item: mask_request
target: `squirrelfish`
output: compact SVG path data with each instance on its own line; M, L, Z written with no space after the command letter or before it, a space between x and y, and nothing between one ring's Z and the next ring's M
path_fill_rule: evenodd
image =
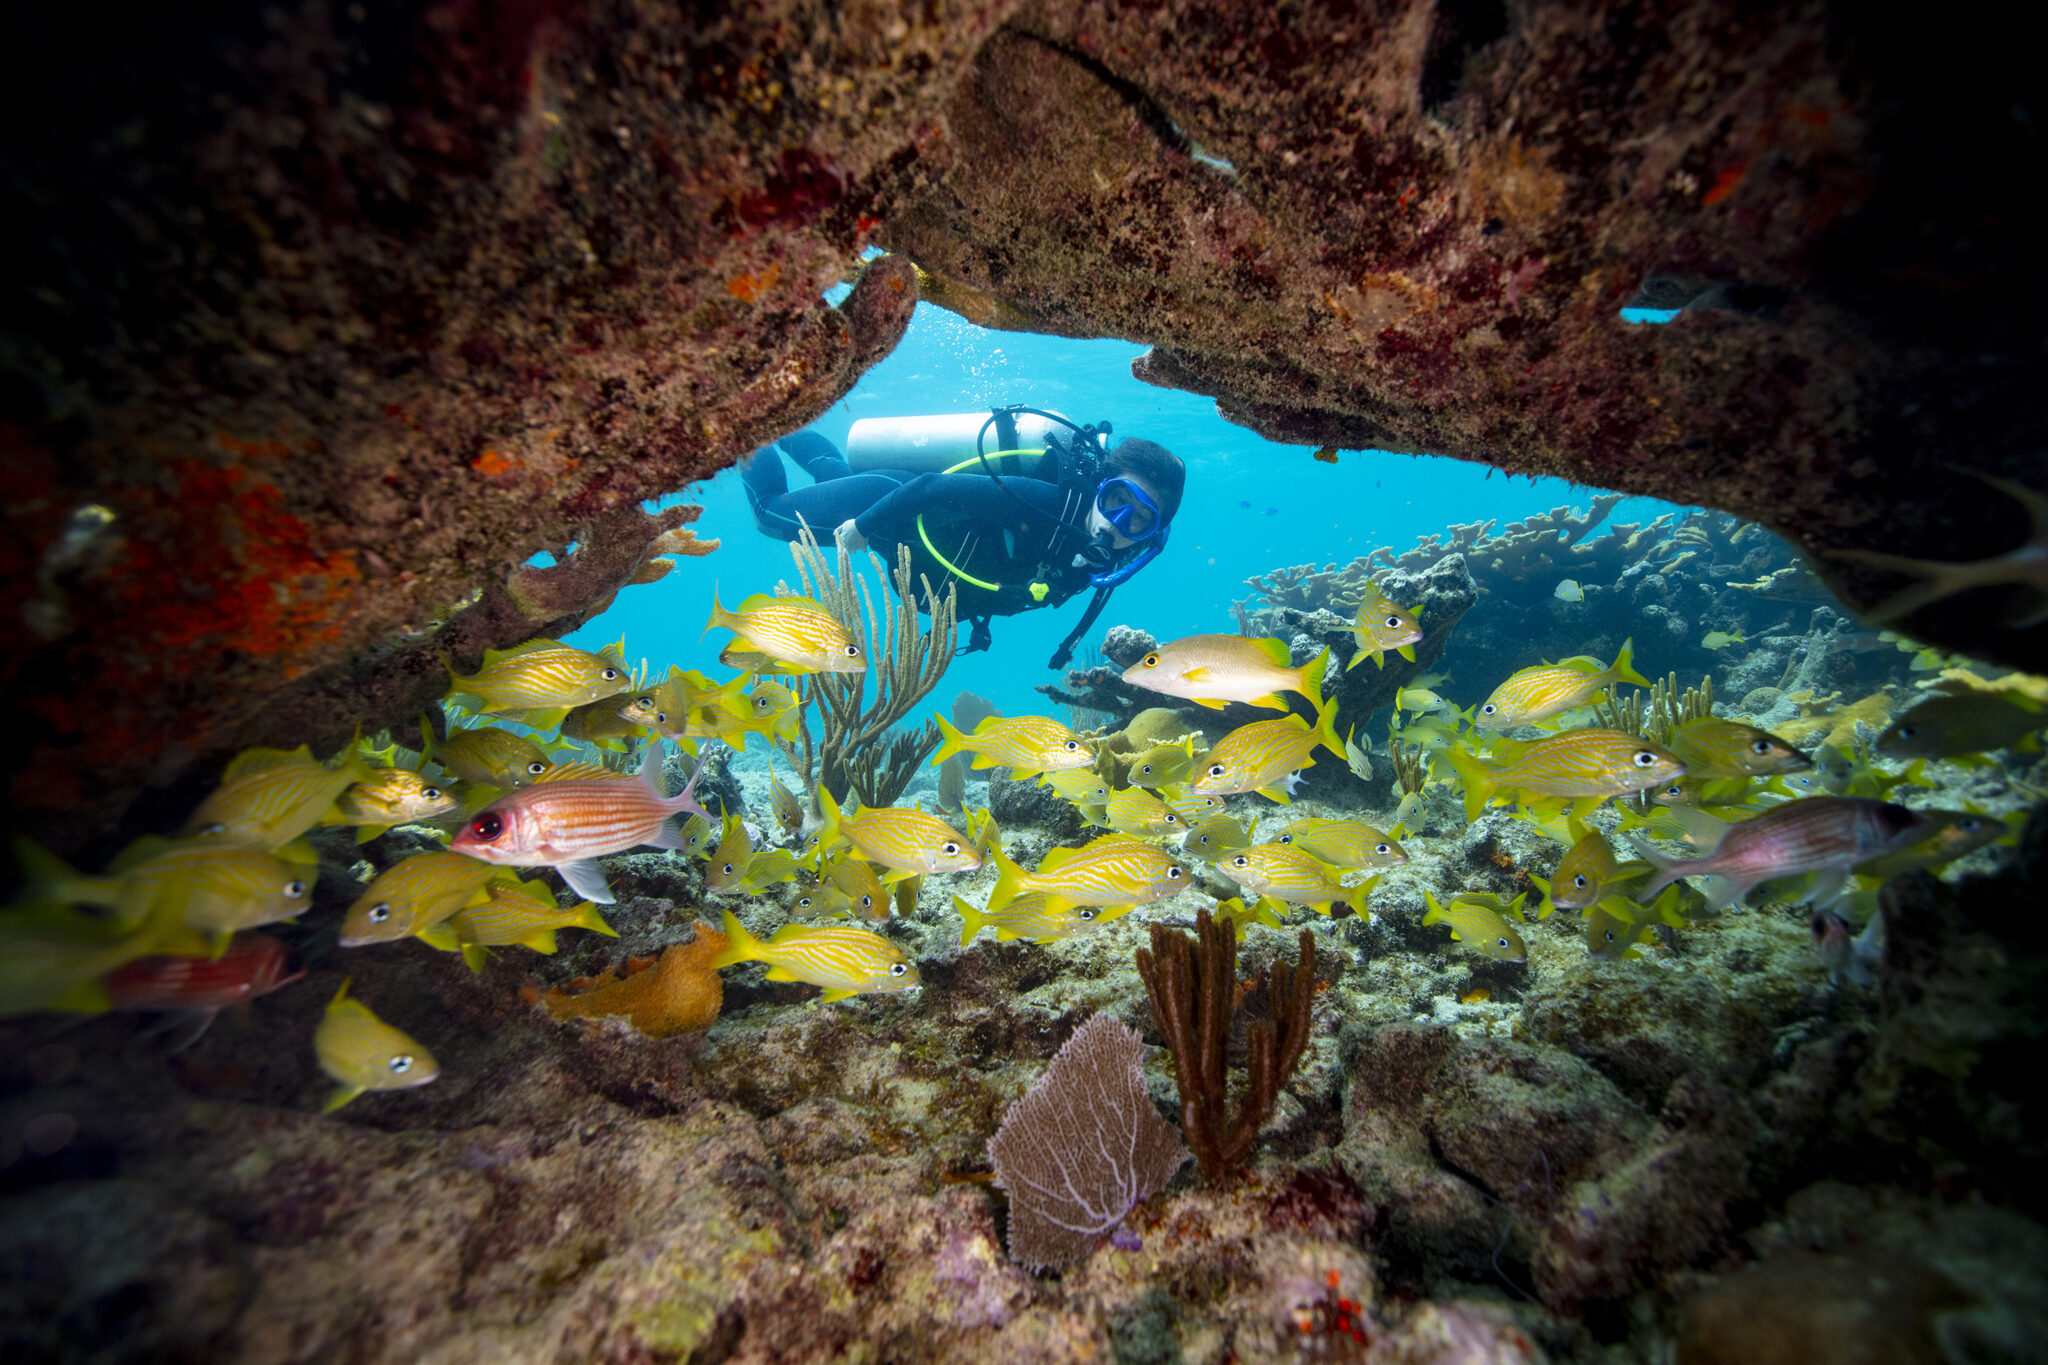
M1673 755L1631 734L1589 727L1564 731L1517 748L1509 747L1503 761L1484 761L1457 747L1444 752L1463 784L1467 818L1473 819L1502 792L1516 792L1563 798L1596 806L1609 797L1635 793L1684 775L1684 765Z
M1058 848L1047 850L1036 871L1027 874L998 847L991 850L999 872L987 906L990 913L1000 910L1017 897L1033 892L1046 892L1058 905L1135 906L1160 900L1186 890L1193 880L1188 869L1151 845L1120 834L1107 834L1078 849Z
M1342 758L1346 751L1334 727L1338 704L1333 697L1318 708L1317 723L1312 726L1294 714L1281 719L1253 722L1228 733L1210 749L1190 788L1196 795L1224 795L1255 791L1277 802L1287 804L1298 779L1289 776L1313 764L1312 754L1319 745Z
M418 935L425 942L444 951L460 951L471 971L480 971L489 947L519 945L547 955L556 951L558 931L580 927L612 937L618 936L593 904L582 900L567 908L558 906L554 893L540 880L520 881L516 880L488 882L483 898L475 898L444 921Z
M713 896L736 892L745 877L753 851L750 833L737 816L729 811L723 818L721 836L717 844L709 853L705 874L705 893Z
M778 597L768 594L749 595L735 612L724 609L714 592L714 606L706 629L727 629L736 633L730 647L760 652L777 661L777 671L795 674L818 672L865 673L868 658L838 619L813 599L798 596Z
M554 867L575 893L600 905L614 902L596 859L644 845L664 849L680 849L683 840L667 821L676 812L704 813L694 799L695 775L674 798L663 795L659 782L663 743L650 742L638 776L535 784L498 799L464 825L451 842L452 850L498 865Z
M1372 871L1402 866L1409 860L1399 843L1384 832L1361 821L1311 818L1294 821L1275 841L1280 844L1293 846L1337 867Z
M1369 656L1377 666L1383 666L1385 652L1394 651L1410 662L1415 659L1413 645L1424 636L1413 613L1395 603L1376 586L1368 583L1351 628L1358 648L1345 668L1349 671Z
M765 942L752 935L729 910L723 913L723 930L729 945L708 964L715 969L755 960L770 963L767 980L805 982L824 987L823 1001L832 1002L859 994L908 990L920 984L916 968L895 944L868 929L851 926L782 926Z
M345 914L338 945L352 947L401 939L432 928L473 900L482 901L484 885L498 872L492 865L453 851L418 852L398 862L374 878Z
M1337 871L1307 852L1289 845L1271 844L1243 848L1218 860L1217 867L1224 874L1255 895L1287 903L1308 905L1327 915L1333 902L1346 899L1351 892L1341 882Z
M304 972L293 968L286 947L271 935L239 932L220 956L152 955L136 959L108 973L101 981L112 1009L123 1010L198 1011L207 1013L270 993L300 978Z
M982 860L969 840L942 820L920 811L891 808L862 809L856 804L844 814L830 793L820 788L818 796L822 812L818 846L828 851L844 838L862 858L892 869L891 881L912 873L973 871L979 868Z
M331 1113L367 1091L404 1089L425 1085L438 1077L438 1064L431 1054L406 1034L378 1018L367 1006L348 996L346 980L327 1008L314 1037L314 1048L321 1068L340 1084L323 1106L323 1112Z
M1016 779L1048 772L1076 771L1092 768L1096 758L1093 749L1068 726L1047 717L1005 718L990 715L979 721L971 735L962 733L942 716L934 718L944 739L931 761L935 766L960 753L973 754L971 765L975 770L1007 765Z
M594 655L549 639L536 639L506 651L486 651L482 667L467 678L456 673L452 664L446 664L453 692L478 697L482 713L524 713L524 721L541 730L557 727L570 709L627 691L633 684L623 658L623 640Z
M744 752L748 734L757 734L766 739L789 741L797 734L801 719L802 700L792 689L771 679L758 680L750 689L743 686L751 675L742 674L706 698L701 717L686 728L685 733L692 737L717 738Z
M1832 897L1852 867L1907 847L1928 835L1933 823L1928 817L1900 805L1865 798L1824 796L1788 801L1756 817L1730 826L1710 853L1695 859L1672 859L1632 834L1631 841L1656 871L1637 895L1646 898L1677 879L1700 874L1711 878L1705 887L1708 909L1718 909L1737 902L1754 886L1777 878L1808 872L1819 873L1807 897L1821 903Z
M292 751L253 749L242 751L228 764L220 784L191 815L185 827L185 834L216 837L260 849L273 849L294 840L316 824L346 789L369 773L352 743L341 766L330 768L315 760L306 745Z
M449 725L445 739L436 739L428 722L421 720L424 756L445 766L466 782L509 789L524 785L551 767L554 759L532 739L497 727L464 727Z
M2022 693L2009 691L1930 696L1894 719L1875 741L1874 748L1881 757L1896 760L1951 757L2017 746L2048 724L2048 710Z
M1614 683L1625 682L1647 687L1651 684L1631 667L1632 641L1624 642L1612 665L1603 668L1598 660L1585 656L1519 670L1499 686L1478 710L1478 725L1499 729L1538 721L1589 703Z
M1020 896L993 911L979 910L957 895L953 899L954 909L963 917L962 946L966 946L985 927L995 928L999 942L1021 938L1040 943L1055 942L1116 919L1129 912L1129 906L1072 906L1040 891Z
M367 777L347 788L334 802L332 822L356 826L356 842L365 842L398 825L440 818L454 813L461 807L456 797L419 773L405 768L389 767L372 770Z
M1219 812L1211 815L1189 830L1183 841L1182 850L1189 856L1212 864L1238 849L1250 846L1250 835L1242 823L1227 814Z
M1192 771L1194 760L1194 743L1192 735L1175 742L1160 742L1133 756L1128 767L1129 786L1147 788L1157 791L1186 782Z
M1279 694L1292 691L1314 704L1321 699L1321 684L1328 657L1327 648L1304 665L1293 665L1287 642L1276 638L1251 639L1225 635L1194 635L1158 647L1122 673L1122 681L1157 692L1194 701L1215 710L1235 702L1285 711L1288 705Z
M1133 787L1116 792L1105 806L1105 818L1110 827L1118 833L1145 840L1172 838L1185 833L1187 826L1185 821L1156 796L1142 788Z
M1522 896L1502 907L1497 896L1484 893L1460 893L1448 907L1441 905L1429 891L1425 890L1427 910L1421 922L1425 926L1441 923L1449 925L1454 939L1467 949L1497 960L1520 962L1527 960L1526 945L1511 919L1519 919Z
M1812 766L1809 760L1785 741L1757 727L1712 717L1702 717L1680 724L1671 731L1665 747L1685 765L1687 781L1742 778L1805 770Z

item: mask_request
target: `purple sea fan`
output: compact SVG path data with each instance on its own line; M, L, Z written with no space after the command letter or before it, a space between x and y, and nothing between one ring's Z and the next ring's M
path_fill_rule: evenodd
M1136 1033L1107 1015L1097 1014L1082 1025L1056 1054L1042 1078L1008 1111L987 1149L998 1187L1010 1196L1009 1250L1012 1258L1030 1270L1067 1265L1087 1257L1102 1238L1113 1233L1136 1204L1161 1190L1189 1156L1177 1129L1157 1114L1141 1071L1142 1044Z

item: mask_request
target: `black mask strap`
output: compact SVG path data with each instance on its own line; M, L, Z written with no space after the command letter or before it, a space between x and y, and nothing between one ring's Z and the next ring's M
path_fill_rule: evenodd
M1074 647L1081 636L1090 630L1106 605L1114 590L1112 586L1096 587L1093 598L1077 624L1061 643L1047 667L1057 670L1065 668L1072 658Z

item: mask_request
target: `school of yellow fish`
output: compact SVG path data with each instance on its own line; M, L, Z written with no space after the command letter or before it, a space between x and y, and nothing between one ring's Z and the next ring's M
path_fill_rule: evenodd
M729 610L715 597L707 629L732 633L719 658L742 671L724 680L672 667L659 682L626 664L623 641L595 654L546 639L488 654L472 674L454 669L439 712L420 719L418 749L358 739L324 762L306 748L242 752L175 837L144 838L92 876L18 840L26 891L0 917L0 1014L110 1009L108 978L144 958L221 959L237 937L307 910L319 861L306 836L318 825L349 826L360 843L404 825L437 833L445 847L401 857L356 891L335 940L346 951L416 939L481 971L494 949L554 953L565 930L614 934L599 908L613 901L601 859L643 847L703 862L703 896L720 902L726 945L711 966L765 962L768 980L811 983L826 1002L917 987L917 963L877 926L914 905L927 877L991 877L982 905L952 893L965 946L981 932L1050 944L1192 891L1208 896L1238 923L1281 927L1296 907L1369 916L1374 885L1409 861L1401 839L1419 796L1409 795L1387 830L1354 819L1296 818L1257 839L1261 817L1287 806L1324 749L1369 779L1371 743L1339 728L1330 649L1297 666L1285 641L1199 634L1161 645L1122 673L1125 682L1214 711L1238 704L1282 714L1155 742L1114 766L1088 737L1049 716L985 717L966 733L940 718L935 766L955 756L1047 786L1102 834L1020 867L986 809L949 818L914 807L868 808L818 787L807 804L770 775L781 848L734 810L714 816L695 801L696 777L671 796L660 778L668 745L693 755L709 740L744 751L751 736L782 754L804 728L810 675L865 671L863 643L815 600L757 593ZM1591 956L1623 958L1771 882L1798 877L1831 969L1850 970L1858 948L1828 907L1906 868L1938 866L2011 833L1983 811L1912 811L1892 800L1899 785L1929 785L1923 765L2031 742L2048 721L2038 689L1992 686L1928 695L1851 754L1823 743L1814 759L1771 732L1708 715L1675 726L1661 744L1593 722L1588 709L1626 685L1645 686L1626 642L1609 663L1585 655L1519 669L1467 710L1442 698L1443 674L1418 676L1396 693L1389 739L1427 756L1432 780L1457 784L1467 822L1505 804L1565 849L1550 878L1520 872L1521 894L1425 891L1422 927L1445 926L1457 946L1496 961L1526 961L1528 917L1578 911ZM427 1050L342 986L311 1040L335 1109L365 1092L426 1085L440 1070ZM1419 614L1371 586L1358 607L1346 671L1393 653L1412 662L1425 635ZM763 938L741 923L732 901L835 922L785 922ZM565 905L549 881L520 871L552 869L571 893ZM1650 838L1686 843L1690 858L1658 848Z

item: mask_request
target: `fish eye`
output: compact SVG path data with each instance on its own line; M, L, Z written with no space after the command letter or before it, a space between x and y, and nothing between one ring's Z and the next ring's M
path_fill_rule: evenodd
M727 875L733 874L734 869L734 863L728 862L722 865L722 874Z
M804 896L797 901L796 907L801 910L806 910L812 906L814 902L813 898L809 896Z
M1148 654L1141 662L1140 666L1148 668L1155 667L1160 663L1159 655L1155 654Z
M871 895L863 893L860 898L860 903L864 909L872 908L873 903L873 899Z
M1182 878L1184 874L1182 869L1177 865L1172 865L1167 869L1166 876L1168 880L1178 880Z
M1384 855L1390 854L1392 850L1390 845L1386 843L1382 843L1375 846L1375 854Z
M1403 624L1401 618L1398 616L1389 615L1385 621L1385 625L1390 628L1398 628Z
M608 682L617 680L620 675L619 670L612 668L606 668L600 672L600 679Z
M643 696L636 699L634 705L644 708L652 707L654 704L654 699L650 696Z
M950 841L946 841L941 846L941 851L943 855L952 856L960 853L960 847L956 842Z
M1070 739L1063 741L1063 747L1066 751L1071 752L1077 751L1080 747L1078 741ZM1147 765L1147 771L1149 771L1149 765Z
M307 891L307 884L302 880L293 879L282 888L282 893L286 898L295 899L304 897Z
M387 1066L391 1073L395 1075L402 1075L410 1071L414 1065L414 1058L408 1054L397 1054L388 1059Z
M889 968L889 975L893 977L901 977L905 975L908 969L907 964L900 962L895 962Z
M437 788L431 787L424 787L421 794L424 800L439 800L442 794Z
M1768 740L1760 738L1751 743L1751 751L1759 755L1768 755L1775 746Z
M1077 914L1077 917L1084 921L1091 921L1095 919L1098 912L1094 907L1082 908Z
M366 917L371 923L382 923L389 919L392 913L392 907L387 903L379 903L368 910Z
M847 657L856 658L860 656L860 649L855 645L850 643L843 647L842 653Z
M1232 859L1232 865L1238 867L1244 867L1249 865L1249 859L1242 855L1238 855Z
M539 775L547 771L549 764L546 760L536 760L526 765L526 771L531 775Z
M504 822L500 816L489 812L476 818L471 824L470 833L477 841L488 842L496 840L504 831Z
M1504 937L1496 938L1497 945L1507 950L1511 946L1508 939Z
M1587 880L1583 874L1577 874L1573 879L1573 886L1577 889L1582 889L1585 887Z
M1207 771L1209 776L1213 778L1224 776L1227 770L1225 766L1220 764L1211 764Z
M1490 716L1496 713L1497 708L1494 703L1488 702L1481 707L1482 714Z
M1658 761L1658 755L1652 750L1638 750L1632 756L1632 761L1637 767L1646 768L1654 766Z
M1615 933L1611 928L1603 932L1603 937L1606 942L1612 944L1615 940Z

